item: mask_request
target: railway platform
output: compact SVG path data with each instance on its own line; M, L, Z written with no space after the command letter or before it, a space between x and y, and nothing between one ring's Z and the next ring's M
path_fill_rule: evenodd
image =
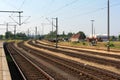
M7 62L6 58L3 47L3 41L0 41L0 80L11 80L11 76L10 73Z

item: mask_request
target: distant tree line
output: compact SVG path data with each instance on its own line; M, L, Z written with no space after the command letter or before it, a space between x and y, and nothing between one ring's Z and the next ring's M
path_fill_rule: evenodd
M57 34L58 38L59 39L63 39L67 40L71 38L74 34L77 34L75 33L70 32L66 34L65 34L64 30L63 33L58 35ZM56 35L56 31L52 31L54 32L50 31L50 33L49 33L45 35L44 34L44 38L48 40L51 39L56 39ZM81 36L84 40L86 37L86 36L84 32L80 31L77 33L80 33Z
M64 39L68 39L72 37L72 35L77 34L77 33L74 33L70 32L66 34L65 34L64 30L63 33L58 35L57 35L59 39L64 38ZM50 33L49 33L45 35L44 34L44 39L55 39L56 37L56 31L52 31L54 32L50 31ZM120 35L116 36L110 36L110 41L120 41ZM80 33L81 37L83 38L81 39L86 39L86 36L84 32L80 31L78 33Z
M4 34L6 35L0 35L0 39L24 39L22 40L28 39L28 35L27 37L25 33L21 33L20 31L20 33L16 33L15 35L10 31L9 31Z
M49 33L45 35L44 36L45 39L52 39L56 38L56 36L56 31L52 31L54 32L50 31L50 33ZM57 36L60 38L69 38L75 33L71 33L71 32L67 34L65 34L64 30L63 33L58 35Z
M10 31L9 31L4 34L6 35L0 35L0 39L21 39L26 40L24 39L34 38L34 36L30 36L32 37L26 35L25 33L19 32L21 33L16 33L15 35ZM55 39L56 37L56 31L52 31L54 32L50 31L50 33L49 33L45 35L39 36L41 35L37 35L37 39L48 39L46 40L51 39ZM64 30L63 33L58 35L57 35L59 39L66 39L66 40L72 37L72 35L76 34L78 33L74 33L70 32L66 34L65 34ZM112 41L120 41L120 35L117 36L119 37L113 36L111 36L110 39ZM80 33L80 34L84 40L86 37L85 33L81 31L77 32Z

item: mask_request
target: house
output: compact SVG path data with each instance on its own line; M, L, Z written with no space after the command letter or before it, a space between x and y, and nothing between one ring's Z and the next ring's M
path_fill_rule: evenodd
M80 34L81 33L76 33L78 34L73 34L71 38L70 37L70 41L75 42L83 41L84 40Z

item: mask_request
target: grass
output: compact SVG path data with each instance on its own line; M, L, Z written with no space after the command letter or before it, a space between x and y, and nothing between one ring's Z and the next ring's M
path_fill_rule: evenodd
M94 46L91 46L89 42L59 42L60 45L68 46L79 47L93 48L98 48L96 49L100 48L105 49L107 48L106 44L107 46L107 42L96 42L98 43ZM113 49L120 49L120 41L111 41L110 44L112 46L109 46Z
M17 43L23 41L21 40L4 40L7 42L16 42Z

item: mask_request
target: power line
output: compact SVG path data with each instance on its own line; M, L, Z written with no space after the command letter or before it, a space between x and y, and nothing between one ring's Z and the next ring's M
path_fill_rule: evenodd
M78 8L79 9L82 5L83 6L85 5L86 8L87 6L91 5L90 2L92 3L96 2L94 0L93 2L88 0L85 2L85 0L82 4L80 1L81 4L77 6L80 6L80 7L77 7L76 6L76 10ZM82 7L83 8L85 7Z
M17 10L20 10L23 5L24 5L26 0L23 0L22 3L21 3L19 8L16 7L16 6L5 0L1 0L7 5L8 5Z
M116 3L118 4L114 4L109 7L115 7L120 5L120 3Z
M23 0L23 1L21 5L18 9L19 10L22 8L25 3L26 0Z
M45 6L47 5L48 6L52 6L52 5L55 1L56 0L51 0L50 2L42 6L43 11L44 10L48 7ZM43 9L43 8L44 8L45 9ZM47 10L48 10L49 9L47 9Z
M80 0L73 0L72 2L68 3L63 6L49 13L49 14L53 14L53 12L55 13L60 11L65 8L79 1Z
M15 6L9 2L5 0L2 0L5 4L15 9L17 9L16 6Z
M108 7L101 7L103 8L99 8L95 10L87 12L81 14L75 15L77 16L73 16L71 17L76 17L86 15L100 11L106 9ZM112 7L119 6L120 4L120 3L116 3L118 4L114 4L109 7Z

